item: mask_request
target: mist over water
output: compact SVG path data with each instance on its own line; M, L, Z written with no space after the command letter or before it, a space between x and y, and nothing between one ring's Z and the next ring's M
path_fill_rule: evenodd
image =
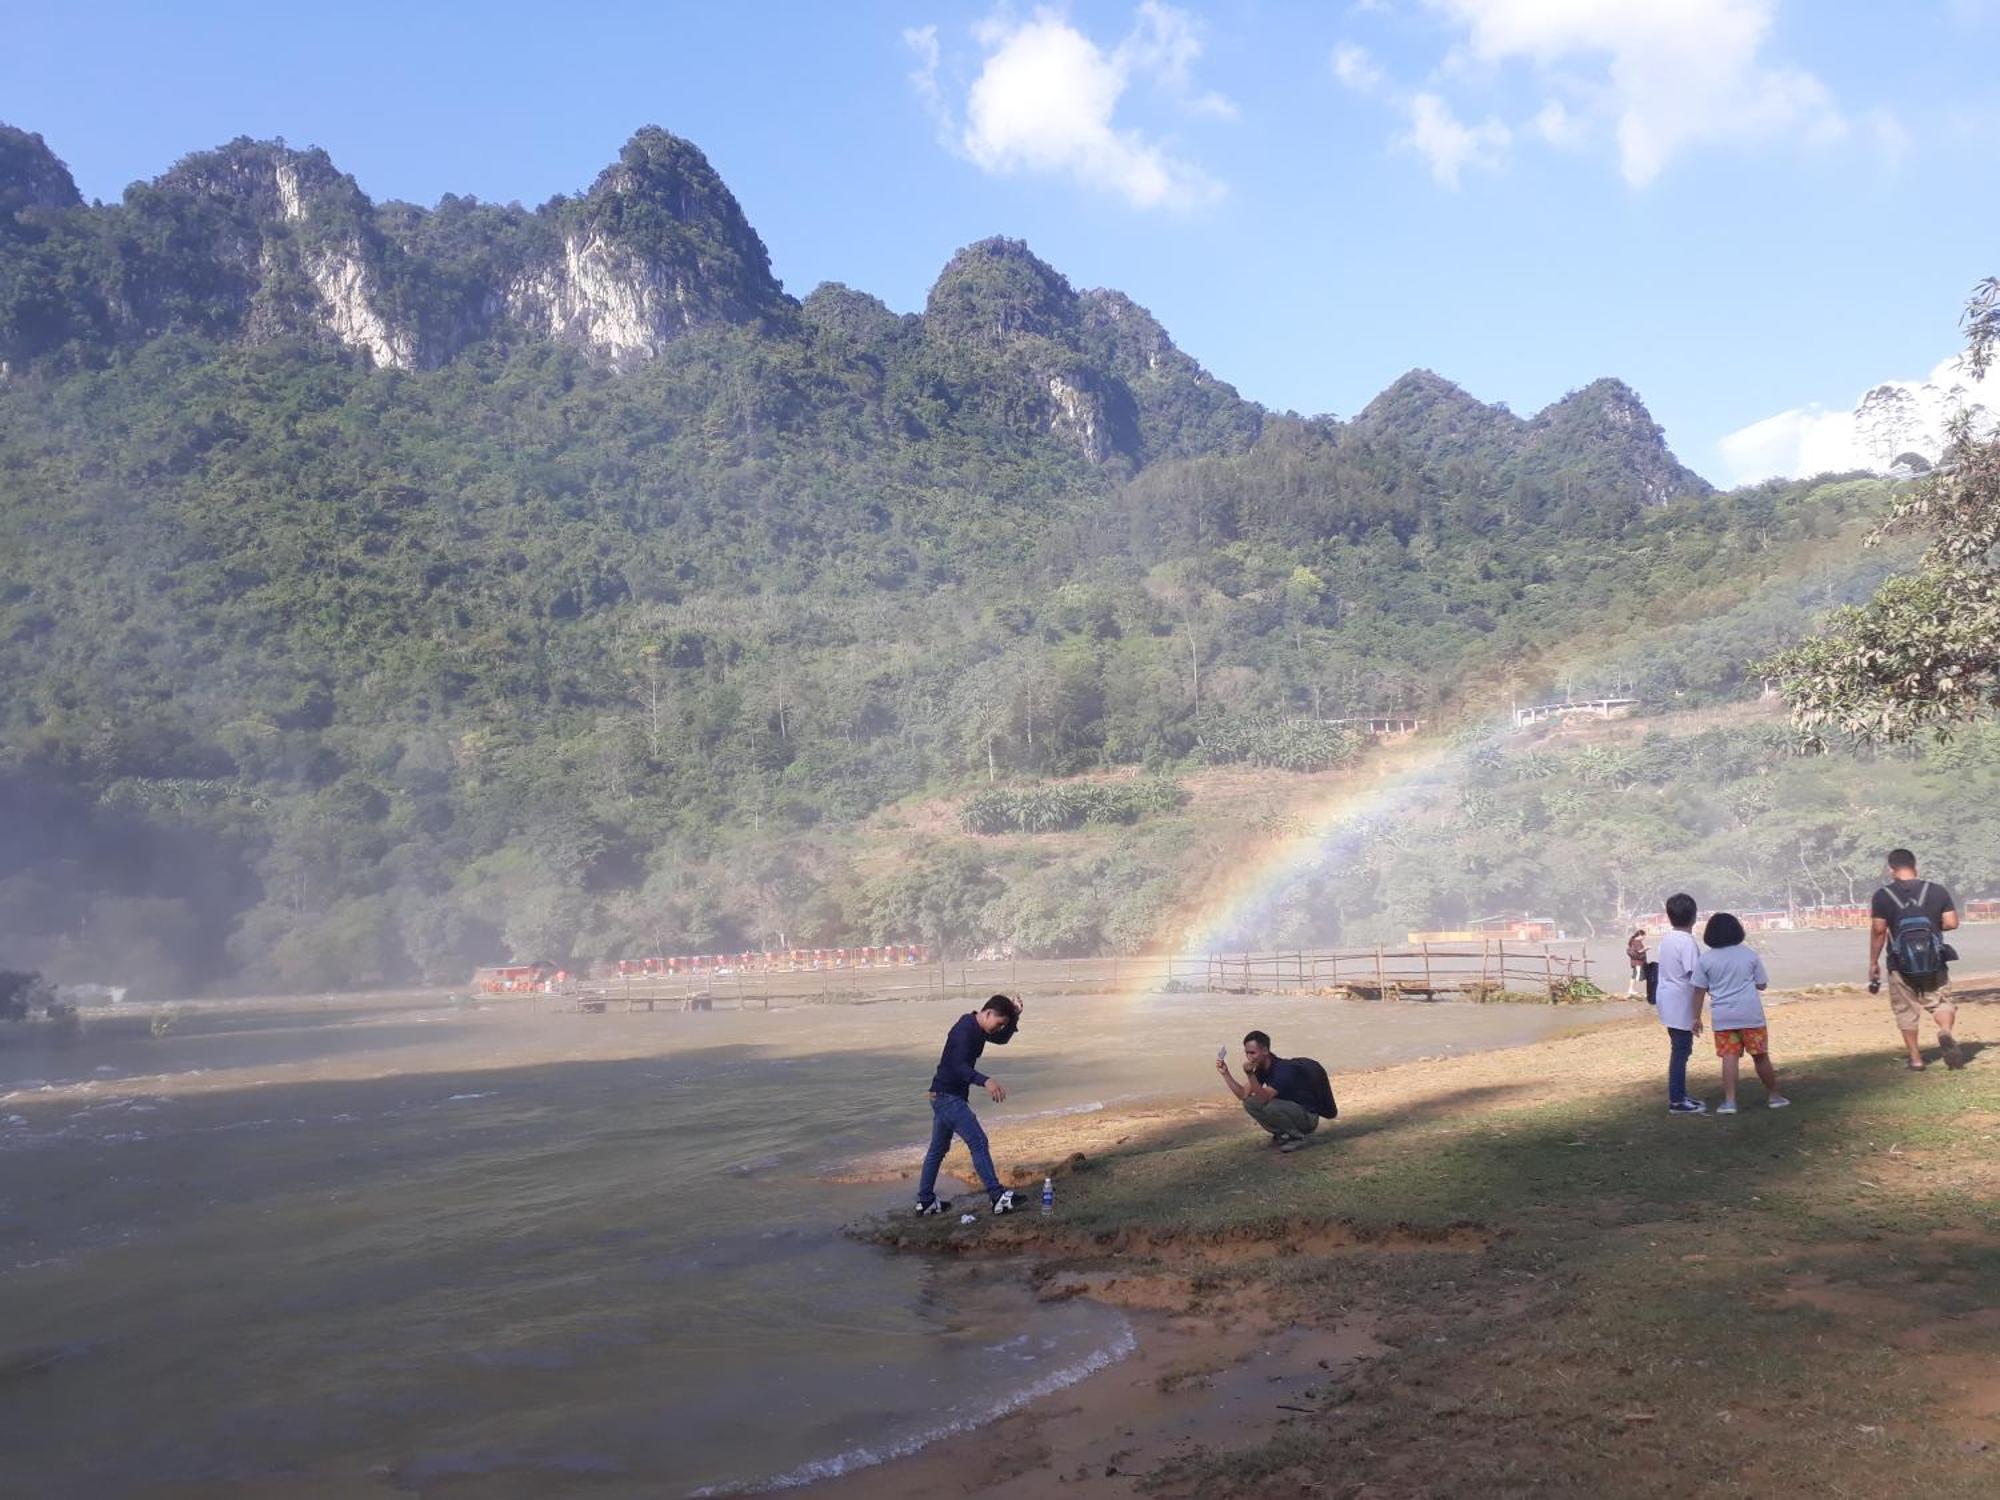
M670 1495L812 1477L921 1445L1117 1358L1131 1337L1121 1314L1080 1301L1040 1307L1011 1272L890 1257L840 1238L842 1222L910 1200L910 1181L836 1185L820 1174L874 1152L904 1152L912 1174L929 1122L922 1089L958 1004L920 1003L756 1013L591 1015L351 999L200 1007L159 1038L103 1021L68 1051L0 1049L0 1390L14 1419L7 1464L26 1494L264 1493L277 1483L367 1482L448 1495ZM1020 1040L987 1060L1013 1091L1006 1107L981 1106L1006 1167L1008 1121L1213 1090L1213 1051L1254 1025L1342 1070L1523 1040L1628 1008L1357 1006L1315 1000L1182 996L1035 1000Z

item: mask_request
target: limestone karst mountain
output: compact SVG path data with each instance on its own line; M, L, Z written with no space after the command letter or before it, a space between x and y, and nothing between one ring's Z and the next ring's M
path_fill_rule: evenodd
M866 828L896 803L1082 775L1322 769L1355 749L1340 720L1397 707L1441 723L1514 684L1537 693L1586 647L1647 695L1716 702L1740 687L1737 655L1685 648L1672 620L1707 608L1730 642L1775 642L1858 577L1759 591L1850 524L1866 495L1717 496L1678 463L1632 391L1602 380L1524 418L1418 370L1346 421L1266 410L1205 369L1120 291L1080 288L1016 239L985 238L949 256L919 310L899 311L852 285L788 294L745 210L696 146L649 127L582 191L540 204L377 202L323 151L244 139L192 155L111 203L89 203L40 137L0 128L0 814L0 964L168 994L234 984L319 988L450 977L491 958L738 949L786 932L794 941L1003 940L1028 953L1137 949L1171 931L1177 901L1214 872L1171 812L1143 812L1060 855L1037 844L1002 859L947 817L906 838ZM1567 866L1525 871L1507 902L1540 904ZM857 853L881 835L909 857L894 868Z
M1240 453L1257 440L1267 415L1180 350L1152 314L1116 290L1081 291L1017 240L993 237L961 249L942 269L919 315L899 316L868 295L834 283L797 302L773 278L768 250L722 179L696 145L653 126L638 131L586 191L530 210L449 195L433 207L375 202L322 151L244 138L187 157L152 182L133 184L117 204L83 204L62 162L39 136L0 125L0 368L17 371L52 360L89 364L171 332L256 344L288 339L327 339L382 369L433 370L478 344L556 343L613 369L634 369L698 329L743 328L776 342L824 337L885 374L930 385L951 410L967 409L1025 436L1052 440L1091 463L1129 471L1161 459ZM1367 408L1355 428L1427 462L1479 452L1540 483L1607 478L1649 503L1704 487L1675 460L1633 391L1603 380L1525 421L1421 370L1403 378Z

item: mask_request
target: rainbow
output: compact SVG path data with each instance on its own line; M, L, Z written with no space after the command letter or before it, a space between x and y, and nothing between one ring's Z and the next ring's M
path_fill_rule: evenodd
M1362 764L1366 780L1350 780L1308 809L1303 830L1276 843L1259 857L1222 876L1188 921L1178 951L1187 956L1268 949L1282 910L1299 884L1353 859L1383 821L1409 812L1456 780L1485 737L1461 734L1449 738L1435 737L1386 748Z

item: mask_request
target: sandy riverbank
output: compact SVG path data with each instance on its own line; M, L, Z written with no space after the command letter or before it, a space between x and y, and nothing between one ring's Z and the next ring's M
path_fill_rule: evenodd
M1767 1112L1754 1082L1736 1119L1666 1117L1664 1036L1649 1019L1494 1052L1335 1075L1342 1118L1296 1156L1270 1152L1226 1095L996 1128L995 1152L1022 1182L1056 1172L1060 1214L975 1223L887 1220L866 1233L897 1250L951 1257L988 1273L1020 1263L1043 1299L1097 1298L1128 1310L1139 1338L1133 1357L972 1433L821 1486L831 1496L1223 1494L1385 1496L1490 1492L1667 1494L1687 1487L1684 1461L1754 1459L1754 1435L1785 1433L1793 1482L1824 1472L1846 1495L1906 1494L1909 1465L1921 1461L1929 1494L1975 1494L2000 1481L2000 1384L1999 1053L1976 1045L1997 1031L2000 988L1965 981L1960 1037L1975 1046L1967 1069L1906 1074L1885 1000L1855 990L1773 997L1772 1051L1793 1110ZM1716 1098L1717 1061L1704 1042L1690 1084ZM900 1176L896 1162L853 1163L851 1178Z

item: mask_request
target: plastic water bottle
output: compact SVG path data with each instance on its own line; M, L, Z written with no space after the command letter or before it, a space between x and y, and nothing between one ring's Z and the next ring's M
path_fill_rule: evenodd
M1054 1191L1051 1177L1045 1177L1041 1193L1041 1213L1047 1215L1052 1213L1054 1205Z

